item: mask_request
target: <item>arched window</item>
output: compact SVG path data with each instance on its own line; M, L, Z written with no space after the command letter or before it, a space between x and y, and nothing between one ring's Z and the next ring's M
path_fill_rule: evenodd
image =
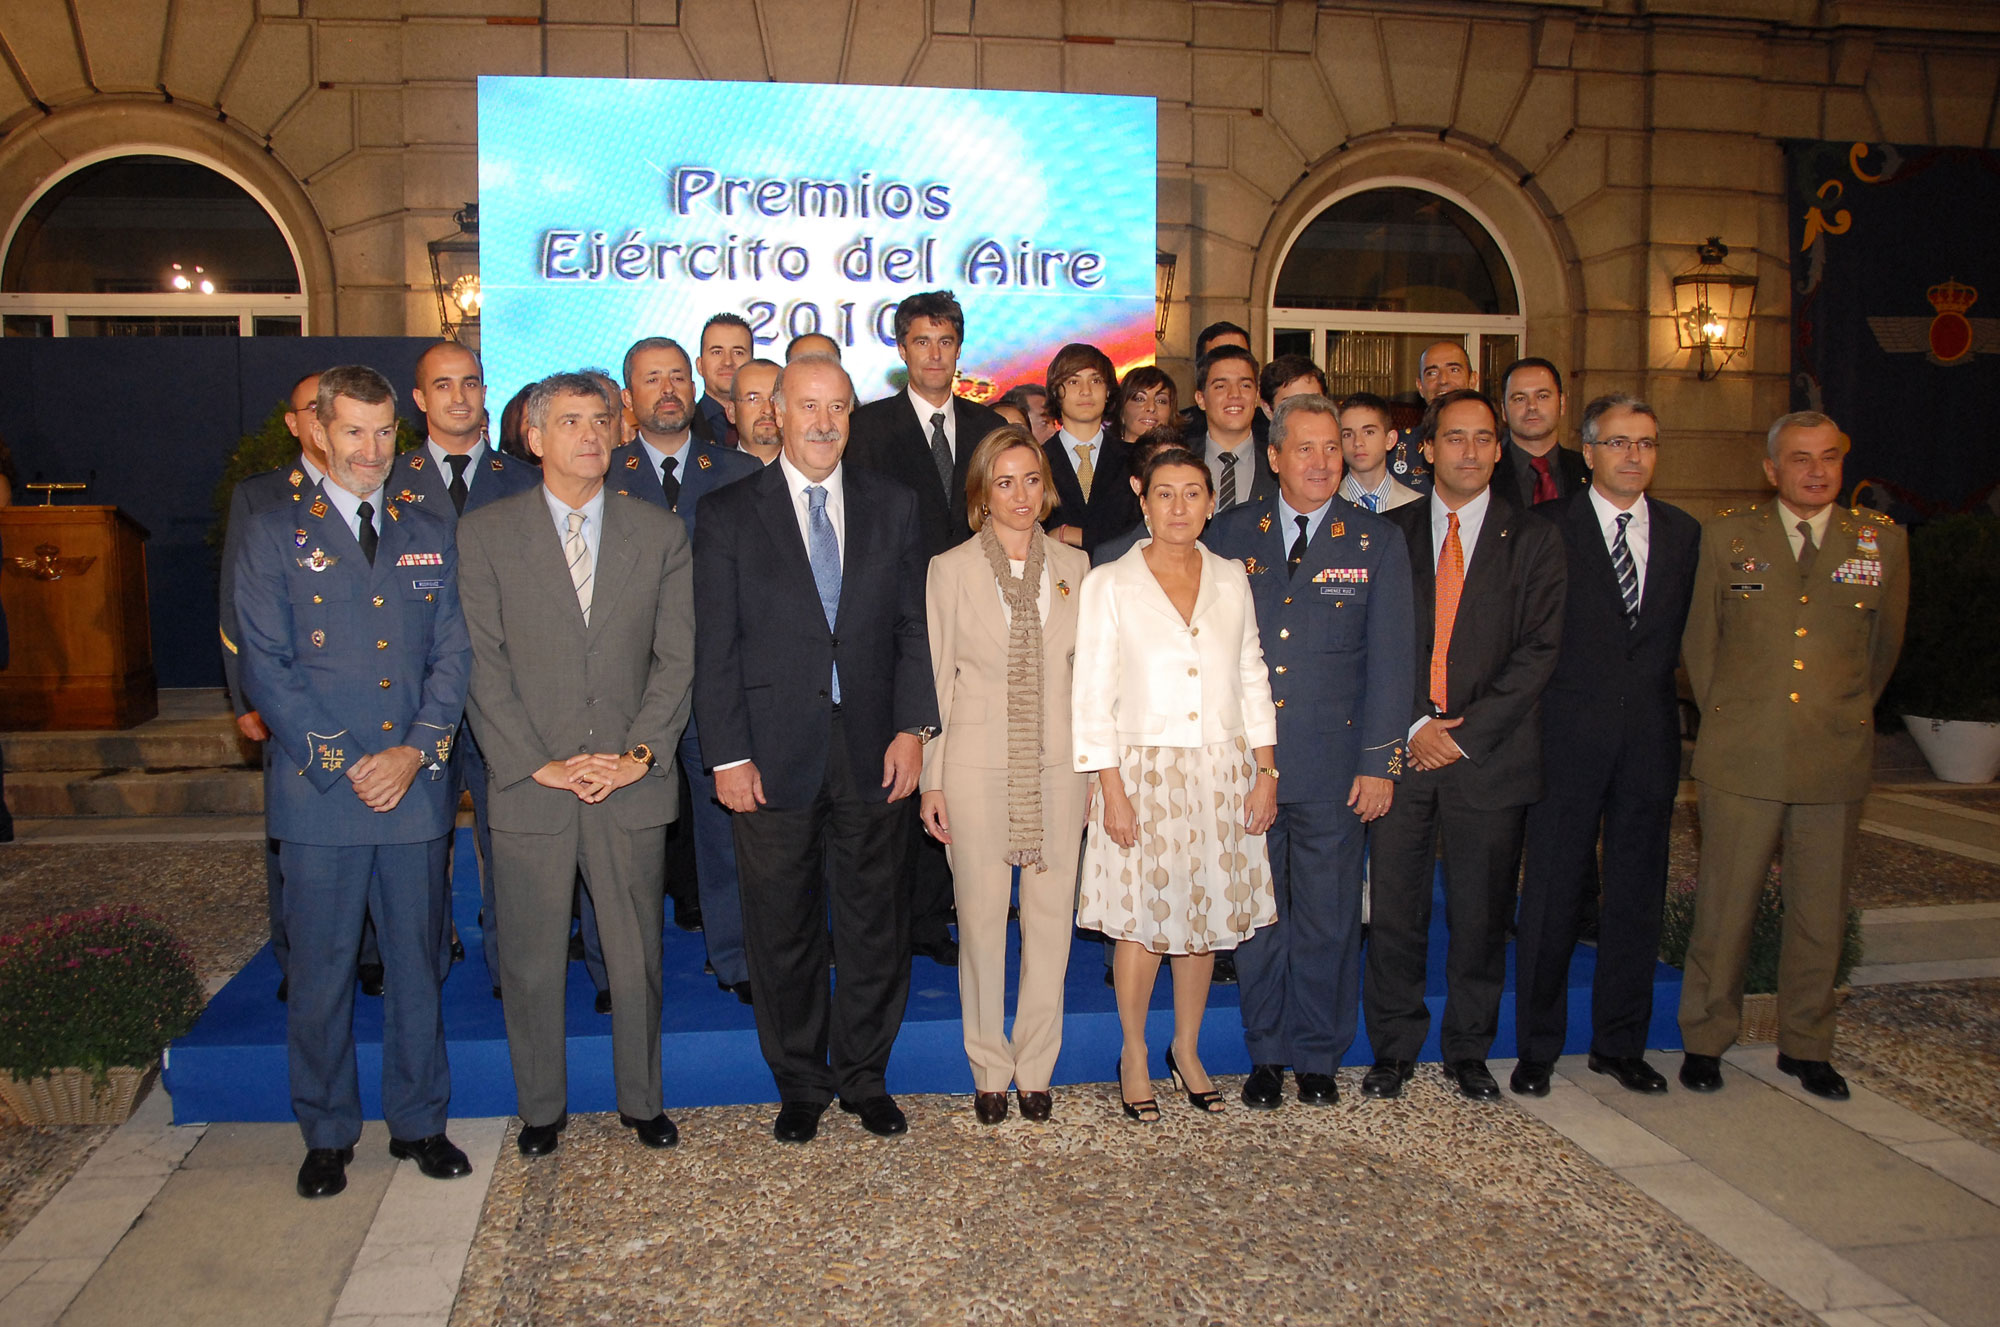
M1470 204L1420 180L1379 180L1336 195L1297 230L1280 262L1270 311L1270 354L1306 354L1325 369L1333 396L1366 390L1389 398L1413 413L1421 413L1416 391L1417 361L1425 347L1439 339L1459 339L1489 388L1506 365L1521 352L1526 322L1512 262Z
M15 222L0 271L0 300L7 335L91 336L303 335L306 305L293 248L268 209L239 183L205 165L170 155L118 155L88 163L48 184Z

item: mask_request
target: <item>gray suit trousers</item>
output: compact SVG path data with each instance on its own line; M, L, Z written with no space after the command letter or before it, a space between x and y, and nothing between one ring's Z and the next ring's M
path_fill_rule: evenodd
M500 983L520 1116L529 1126L553 1124L566 1110L565 999L572 892L579 869L595 906L613 1006L611 1035L619 1112L635 1119L650 1119L662 1112L660 1032L665 826L626 830L614 820L615 792L605 804L582 806L566 828L550 835L492 829L494 887L500 912L507 920L499 936Z

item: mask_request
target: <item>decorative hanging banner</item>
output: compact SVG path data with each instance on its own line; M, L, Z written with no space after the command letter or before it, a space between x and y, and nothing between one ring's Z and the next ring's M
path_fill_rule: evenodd
M1978 149L1916 147L1877 143L1786 142L1792 294L1792 409L1818 409L1834 417L1853 441L1843 474L1849 491L1903 519L1986 506L2000 490L2000 449L1993 445L1988 422L2000 411L2000 249L1993 244L1995 217L2000 215L2000 153Z

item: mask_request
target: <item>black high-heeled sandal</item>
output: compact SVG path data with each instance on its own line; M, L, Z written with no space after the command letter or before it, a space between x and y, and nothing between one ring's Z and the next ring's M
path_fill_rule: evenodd
M1114 1070L1114 1082L1120 1083L1120 1095L1123 1112L1127 1118L1137 1122L1150 1123L1158 1122L1161 1117L1156 1097L1137 1102L1123 1100L1122 1077L1122 1056Z
M1197 1092L1189 1088L1186 1080L1177 1067L1171 1047L1166 1052L1165 1058L1168 1069L1176 1090L1184 1092L1191 1108L1203 1113L1219 1113L1225 1108L1222 1102L1222 1094L1216 1090Z

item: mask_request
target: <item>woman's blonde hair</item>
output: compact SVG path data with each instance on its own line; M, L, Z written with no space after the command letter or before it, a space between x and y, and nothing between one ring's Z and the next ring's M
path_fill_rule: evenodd
M1046 520L1058 503L1046 453L1030 431L1020 426L1009 424L990 432L980 441L969 460L966 481L967 520L971 530L977 534L983 527L988 507L987 494L993 469L1002 454L1016 447L1029 449L1038 460L1043 483L1043 504L1037 520Z

